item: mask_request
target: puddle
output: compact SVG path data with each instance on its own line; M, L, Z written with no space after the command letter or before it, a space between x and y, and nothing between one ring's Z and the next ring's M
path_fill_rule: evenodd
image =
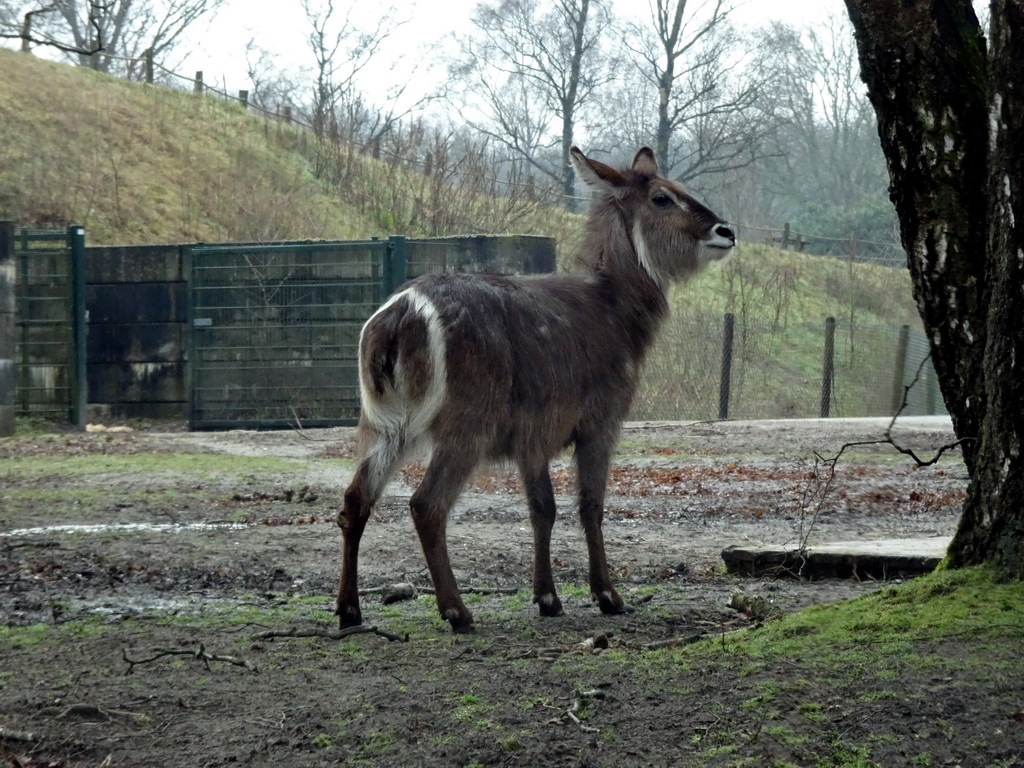
M64 533L83 533L88 534L109 533L156 532L174 533L213 530L234 530L250 527L243 523L215 522L213 523L136 523L59 525L16 529L8 531L0 531L0 537L36 536L40 535Z

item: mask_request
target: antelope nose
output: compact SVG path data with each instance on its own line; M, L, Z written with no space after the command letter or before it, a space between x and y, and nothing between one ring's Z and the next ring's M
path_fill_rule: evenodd
M737 238L736 232L733 226L724 223L716 226L714 230L715 234L721 237L731 241L733 245L735 245Z

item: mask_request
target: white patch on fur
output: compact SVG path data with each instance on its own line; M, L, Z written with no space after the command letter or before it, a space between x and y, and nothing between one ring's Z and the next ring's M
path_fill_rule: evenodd
M658 187L658 192L667 195L682 211L687 212L690 210L688 206L684 201L680 200L672 189L664 186Z
M372 488L379 490L387 480L396 463L407 455L430 451L428 429L447 397L446 377L447 373L445 335L439 312L431 300L412 287L394 295L379 308L365 325L360 335L359 366L361 381L360 399L364 417L379 434L378 442L367 450L366 459L370 462L368 479ZM373 383L363 365L362 356L363 334L376 315L384 311L403 298L410 303L410 310L421 317L426 324L431 365L431 380L421 401L414 400L402 357L396 360L394 373L395 387L378 396L373 390Z
M661 289L665 290L667 286L667 282L659 272L654 267L650 260L650 254L643 233L642 228L639 221L634 223L632 234L633 245L637 255L639 265L644 269Z
M556 598L555 594L548 593L543 595L542 595L537 598L537 603L544 606L550 606L555 604Z

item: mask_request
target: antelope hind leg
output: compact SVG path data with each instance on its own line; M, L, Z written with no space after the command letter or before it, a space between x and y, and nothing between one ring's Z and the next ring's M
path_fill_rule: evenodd
M412 496L410 502L411 513L433 582L439 612L456 633L470 633L475 631L472 614L466 607L461 599L451 566L446 544L446 529L448 513L475 466L475 461L457 451L447 451L436 449L421 483Z
M380 436L374 450L369 451L360 463L350 484L344 493L344 505L336 520L342 531L342 564L335 612L339 618L339 627L343 629L362 624L362 618L359 603L357 570L360 541L370 514L400 457L401 450L387 450L389 443Z

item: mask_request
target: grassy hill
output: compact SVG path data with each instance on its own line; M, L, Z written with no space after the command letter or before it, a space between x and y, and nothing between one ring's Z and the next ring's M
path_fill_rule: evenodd
M89 244L251 241L290 239L357 239L394 234L425 236L476 233L540 234L557 237L563 257L571 251L583 219L548 207L526 194L502 195L481 170L463 162L458 173L420 175L402 163L377 160L317 140L305 129L260 118L232 102L132 82L0 49L0 215L21 225L84 224ZM817 414L825 316L838 318L836 412L845 415L881 415L889 405L897 328L917 321L906 270L802 255L757 244L741 244L728 264L714 269L674 294L675 314L652 358L635 415L647 418L711 418L716 415L723 313L734 312L737 326L731 416L808 416Z
M235 103L124 80L0 49L0 131L4 138L0 151L0 214L25 225L78 223L86 226L91 245L207 241L361 238L387 234L432 235L489 231L502 220L521 234L531 234L564 220L564 216L516 200L515 216L509 216L508 204L460 199L455 189L441 189L446 205L460 215L437 217L434 181L411 177L402 167L357 155L337 158L338 147L319 143L307 130L254 116ZM343 162L344 174L328 173Z

